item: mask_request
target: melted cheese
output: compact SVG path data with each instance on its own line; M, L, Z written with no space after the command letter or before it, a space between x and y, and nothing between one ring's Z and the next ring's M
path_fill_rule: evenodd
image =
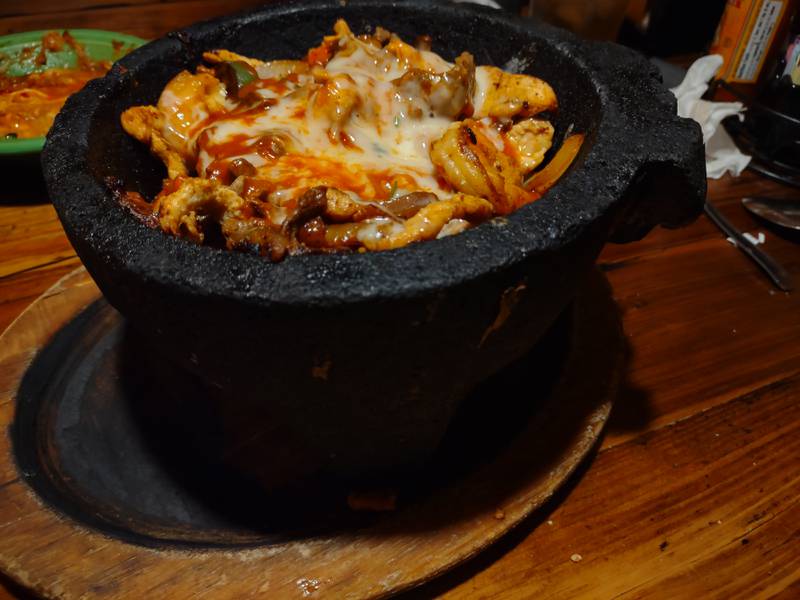
M202 243L207 216L219 220L229 249L253 244L274 257L304 248L390 249L416 241L451 235L538 197L522 188L519 147L507 136L516 119L557 107L555 96L549 85L532 77L506 74L494 67L477 67L466 51L451 64L433 52L418 50L381 30L373 36L355 37L341 20L319 47L310 50L305 61L279 60L265 63L220 49L203 55L215 70L200 66L195 74L184 71L168 83L155 107L131 108L126 129L142 141L150 141L153 152L170 160L170 173L197 173L165 188L155 206L161 228L178 233L190 229ZM548 149L553 129L526 127L516 133L526 148ZM174 223L165 225L165 215L175 215ZM532 152L526 153L527 164L535 162Z
M213 116L204 102L189 103L191 110L187 111L187 97L196 93L200 84L169 86L160 97L159 108L171 118L165 119L164 138L197 152L195 168L201 175L215 161L244 158L257 168L258 177L275 182L279 197L289 200L309 187L325 184L352 193L365 200L385 199L393 192L429 191L444 199L453 195L449 187L441 184L429 157L429 144L441 136L452 120L427 110L414 112L416 99L404 98L392 82L408 71L409 61L359 40L350 38L348 51L336 54L317 77L302 75L293 83L260 87L258 93L267 103L252 110L236 106L223 99L224 112ZM355 107L341 124L313 109L326 101L321 96L332 81L334 86L348 87L358 92ZM287 153L275 159L260 156L255 143L263 136L277 134L288 140ZM453 66L434 53L414 50L417 64L424 63L428 72L446 72Z

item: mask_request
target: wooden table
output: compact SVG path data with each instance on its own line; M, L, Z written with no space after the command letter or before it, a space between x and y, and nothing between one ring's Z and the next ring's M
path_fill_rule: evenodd
M625 382L600 449L551 503L487 552L411 596L601 598L800 597L800 292L782 294L703 216L682 231L656 230L641 242L606 248L600 260L613 289L631 351ZM0 330L4 329L39 294L80 264L62 230L35 170L0 191ZM0 33L30 29L72 26L107 28L151 38L199 18L258 3L251 0L192 0L169 3L140 0L121 6L91 9L94 0L70 0L59 3L58 13L45 12L45 4L8 0L0 8ZM740 230L766 232L766 247L800 282L800 240L754 220L740 207L739 198L754 194L797 197L800 193L748 172L741 177L710 181L709 198ZM26 592L0 576L0 600L24 597Z

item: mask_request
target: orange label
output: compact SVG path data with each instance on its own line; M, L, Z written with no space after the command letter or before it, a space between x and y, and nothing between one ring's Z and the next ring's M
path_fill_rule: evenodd
M711 53L722 55L724 62L718 77L726 81L740 83L754 83L758 78L766 56L786 7L786 2L782 0L729 0L711 48Z

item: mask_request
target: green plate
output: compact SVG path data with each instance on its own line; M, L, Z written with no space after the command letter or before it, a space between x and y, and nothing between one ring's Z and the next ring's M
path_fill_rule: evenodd
M75 67L77 60L75 53L70 47L58 52L46 52L47 59L44 65L35 65L35 57L40 47L43 36L51 30L41 30L0 36L0 73L10 76L21 76L36 71L41 71L51 68ZM146 40L133 36L115 32L87 29L68 29L69 33L85 48L88 56L95 60L106 60L114 62L132 50L146 43ZM39 153L44 145L45 137L37 137L11 140L0 139L0 157L21 156ZM29 47L36 48L35 52L22 52Z

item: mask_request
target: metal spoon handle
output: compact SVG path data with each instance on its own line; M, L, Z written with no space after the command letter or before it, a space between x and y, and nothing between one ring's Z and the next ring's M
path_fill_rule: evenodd
M778 199L766 197L753 196L742 198L742 203L746 209L760 218L783 227L794 229L800 231L800 201L792 199Z
M704 208L705 213L724 233L735 241L738 248L756 262L770 278L778 288L784 291L793 291L793 285L791 277L787 271L769 255L750 242L710 203L706 202Z

